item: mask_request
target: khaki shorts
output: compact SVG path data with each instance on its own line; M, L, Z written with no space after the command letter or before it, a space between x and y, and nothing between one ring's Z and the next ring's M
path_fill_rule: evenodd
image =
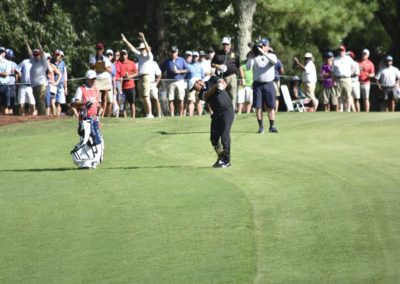
M183 101L185 97L185 91L186 85L183 79L182 80L174 81L170 81L168 84L167 90L168 98L169 101L172 101L176 99L180 101Z
M149 97L150 95L151 83L150 79L150 75L148 75L147 74L139 77L138 86L139 95L142 97Z
M150 90L150 98L153 99L157 99L159 98L158 93L158 89L156 83L151 83Z
M370 91L370 83L365 83L367 84L361 84L360 87L361 98L365 99L369 99Z
M280 95L280 81L274 81L275 93L277 98L277 100Z
M333 87L331 88L324 88L323 91L323 103L326 104L330 104L330 103L335 106L338 105L338 98L336 94L335 88Z
M186 100L192 102L196 101L197 93L197 91L195 90L191 90L193 91L190 91L187 93Z
M360 99L360 82L358 81L354 81L356 82L352 82L352 97L355 99Z
M315 94L315 90L316 84L314 83L303 83L303 92L305 96L312 100L316 100Z
M352 83L351 78L336 78L336 93L338 98L346 99L351 97L352 89Z
M101 91L105 91L110 90L112 89L112 85L111 78L101 78L103 79L97 78L95 82L96 82L96 88Z

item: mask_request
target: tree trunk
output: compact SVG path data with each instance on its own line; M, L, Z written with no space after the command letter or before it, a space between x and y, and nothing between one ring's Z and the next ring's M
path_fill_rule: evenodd
M377 11L375 13L379 19L387 33L390 38L391 38L392 42L393 51L396 55L400 53L400 0L396 0L395 3L382 0L379 3L380 9ZM395 5L395 15L392 14L393 6L391 5Z
M157 0L155 1L148 1L147 12L147 19L149 19L147 23L149 28L149 34L148 41L152 48L153 53L157 58L159 60L165 57L165 52L168 48L166 38L166 29L165 18L164 13L166 5L165 4L165 0Z
M245 59L246 55L249 50L248 43L250 43L252 37L253 17L255 13L256 9L256 0L233 0L233 5L235 13L238 26L237 33L237 48L236 48L239 53L241 59Z

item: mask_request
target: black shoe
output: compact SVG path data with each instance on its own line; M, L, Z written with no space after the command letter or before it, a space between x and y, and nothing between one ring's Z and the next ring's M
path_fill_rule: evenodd
M219 158L213 165L212 167L214 168L218 168L221 167L222 163L223 164L225 163L221 160Z
M260 127L258 131L258 133L263 134L265 133L264 128L262 127Z
M269 133L278 133L278 131L275 127L275 126L269 128Z

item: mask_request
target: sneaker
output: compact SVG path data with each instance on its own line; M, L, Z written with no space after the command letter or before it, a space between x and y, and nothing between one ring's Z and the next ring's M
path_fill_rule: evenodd
M231 166L230 162L225 162L219 167L222 168L227 168Z
M263 134L265 133L265 131L263 127L260 127L258 131L258 133Z
M222 163L223 164L225 163L221 160L219 158L213 165L212 167L214 168L218 168L221 167Z
M151 119L155 117L153 116L155 115L150 114L146 115L147 120L148 119Z
M270 134L271 133L278 133L278 131L275 127L275 126L271 127L269 129Z

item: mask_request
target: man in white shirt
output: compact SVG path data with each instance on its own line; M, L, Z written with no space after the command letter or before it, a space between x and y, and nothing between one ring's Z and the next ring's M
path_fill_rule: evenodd
M275 74L275 68L274 66L278 60L275 54L268 52L269 48L269 41L266 39L261 39L260 43L256 46L253 46L252 50L253 56L249 57L246 64L246 69L253 69L253 107L256 108L256 115L259 126L258 133L262 134L264 133L263 116L263 105L266 104L270 126L269 129L269 133L277 133L278 131L275 126L275 110L276 96L274 84Z
M30 72L32 64L30 59L25 59L18 65L16 69L17 77L17 81L19 81L17 100L19 107L19 115L25 115L25 104L29 104L29 108L28 115L34 115L36 111L35 108L35 98L34 98L30 80Z
M297 57L294 58L294 62L299 66L302 71L302 75L303 91L306 97L308 97L312 102L314 111L317 111L319 101L317 100L315 95L315 91L317 80L317 74L315 65L313 61L313 57L312 53L308 52L306 52L304 56L304 65L301 64Z
M121 34L122 40L130 49L135 55L138 59L138 66L139 64L138 73L139 80L138 83L138 88L139 94L143 99L146 118L154 118L152 111L150 96L151 82L150 75L153 71L153 61L154 57L148 44L143 33L139 32L139 38L141 42L139 47L135 48L126 38L123 34Z
M393 66L393 57L389 55L385 58L385 67L380 70L376 76L378 87L382 92L384 97L385 105L385 112L389 111L393 112L395 109L395 104L394 93L399 82L400 76L400 72L398 68Z
M8 114L7 110L10 106L10 97L9 80L9 76L11 72L11 63L5 57L6 53L6 49L4 47L0 47L0 99L1 113L4 114Z
M354 61L346 54L346 50L345 46L341 45L338 49L338 56L334 59L333 66L333 72L336 85L336 95L338 96L340 105L341 105L341 110L343 110L343 104L346 104L346 111L350 111L352 97L352 82L351 77L354 72L353 71L354 66L353 63Z

